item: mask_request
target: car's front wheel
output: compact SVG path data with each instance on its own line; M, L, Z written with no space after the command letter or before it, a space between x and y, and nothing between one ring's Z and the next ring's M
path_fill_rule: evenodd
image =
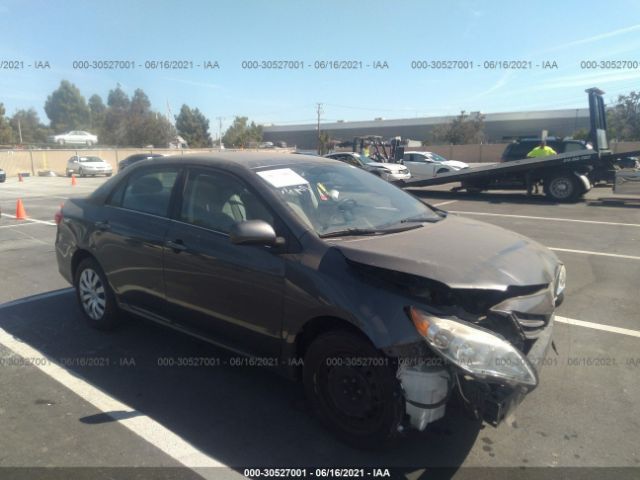
M91 327L102 330L110 330L116 327L120 322L120 318L114 295L100 266L95 259L89 257L82 260L75 271L74 284L77 297L85 318Z
M78 174L82 177L85 177L86 176L83 169L81 168L80 168L78 173L80 173Z
M383 355L366 339L359 335L345 331L332 331L319 336L309 347L304 358L304 385L307 398L314 412L325 426L344 441L358 448L381 448L395 440L399 435L400 426L404 415L404 400L401 388L389 359Z

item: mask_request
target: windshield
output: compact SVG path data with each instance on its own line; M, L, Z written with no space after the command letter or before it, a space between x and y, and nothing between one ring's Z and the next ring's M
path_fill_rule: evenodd
M414 222L414 226L404 225L408 228L415 227L415 222L427 221L434 222L442 218L423 203L403 191L374 175L350 165L299 164L284 168L280 167L257 172L261 179L277 192L285 204L306 224L322 237L341 232L345 234L368 233L389 233L396 230L403 224Z
M85 162L88 163L98 162L102 163L103 161L101 158L93 156L88 156L90 157L80 157L79 160L80 162L85 163Z
M442 162L447 161L447 159L435 153L431 152L430 154L429 152L429 157L433 160L438 162Z
M374 160L368 156L361 154L354 154L357 155L363 164L366 164L375 163L375 160Z

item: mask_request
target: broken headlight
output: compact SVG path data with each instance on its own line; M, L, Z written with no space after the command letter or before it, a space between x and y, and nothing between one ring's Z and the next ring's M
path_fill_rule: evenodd
M410 317L421 336L425 339L432 350L470 375L482 379L492 379L509 383L514 383L532 386L537 384L536 374L532 366L525 356L511 344L499 336L485 329L459 319L449 319L437 317L413 307L409 307L409 313Z

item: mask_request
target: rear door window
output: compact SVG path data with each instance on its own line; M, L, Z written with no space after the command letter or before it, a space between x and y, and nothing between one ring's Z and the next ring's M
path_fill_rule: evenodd
M172 191L178 176L179 169L177 167L163 168L145 169L130 176L128 180L116 188L108 203L114 206L118 206L127 209L160 216L168 216L169 205Z

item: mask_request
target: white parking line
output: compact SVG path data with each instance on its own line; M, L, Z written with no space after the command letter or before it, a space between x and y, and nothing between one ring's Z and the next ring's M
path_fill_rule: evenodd
M54 226L56 225L55 222L52 222L35 219L31 218L27 218L27 221L32 222L49 225ZM14 215L8 214L6 213L1 214L15 219L17 217Z
M33 362L34 366L116 421L154 446L170 457L191 469L210 467L222 467L226 466L202 452L182 438L141 412L137 411L90 384L75 373L70 372L42 353L9 334L4 329L0 328L0 343L21 357L33 359L44 358L47 362ZM127 418L122 418L123 414L111 414L111 412L123 412L127 412Z
M633 330L624 328L601 324L579 320L559 316L555 316L555 321L561 323L604 331L614 333L640 338L640 331Z
M435 204L433 204L433 206L438 207L445 205L450 204L457 202L457 200L452 200L448 201L442 202Z
M609 222L588 220L569 219L565 218L544 217L520 215L504 214L481 212L459 211L449 210L450 213L453 213L467 215L492 216L512 218L516 218L540 220L551 221L569 222L591 224L595 224L617 226L640 227L640 224L628 223Z
M604 256L610 257L627 259L636 260L640 260L640 256L636 256L619 254L608 253L589 251L569 249L550 247L546 247L551 250L556 251L574 253L591 255Z

